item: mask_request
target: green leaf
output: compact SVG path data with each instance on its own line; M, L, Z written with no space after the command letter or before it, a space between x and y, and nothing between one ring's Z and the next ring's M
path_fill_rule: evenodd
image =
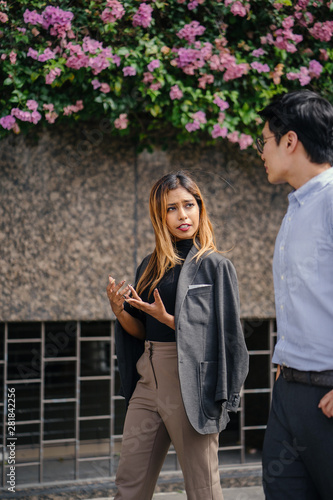
M162 111L162 110L159 105L155 104L154 106L149 109L149 110L152 115L152 116L157 117Z
M32 73L31 73L30 77L32 82L35 82L41 75L38 73L34 72Z

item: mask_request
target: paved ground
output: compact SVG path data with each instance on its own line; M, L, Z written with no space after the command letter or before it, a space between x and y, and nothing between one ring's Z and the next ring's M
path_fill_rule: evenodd
M258 486L251 486L244 488L224 488L223 491L224 500L264 500L264 494L262 488ZM186 500L186 493L160 493L154 496L154 500Z
M255 487L229 488L224 488L223 491L224 496L224 500L264 500L264 495L262 487L255 486ZM178 493L161 493L154 495L153 500L186 500L186 495L183 491ZM97 499L100 500L113 500L110 498L105 498L103 499ZM94 500L93 498L89 500Z
M224 488L223 490L224 500L264 500L264 495L263 491L261 487L244 487L240 488ZM154 495L154 500L186 500L186 493L162 493Z

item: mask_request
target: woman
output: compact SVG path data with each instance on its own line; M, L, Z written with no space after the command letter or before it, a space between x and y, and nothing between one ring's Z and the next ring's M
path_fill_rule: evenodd
M183 472L188 500L223 500L218 469L218 433L225 428L229 419L228 410L237 411L240 389L248 372L248 356L240 323L237 279L233 265L217 251L213 231L200 190L187 173L178 172L165 175L151 189L149 206L156 244L153 253L145 258L137 270L135 287L118 283L110 275L107 292L113 312L116 316L116 348L123 393L128 403L122 446L122 451L116 478L117 492L115 500L150 500L171 441L175 449Z

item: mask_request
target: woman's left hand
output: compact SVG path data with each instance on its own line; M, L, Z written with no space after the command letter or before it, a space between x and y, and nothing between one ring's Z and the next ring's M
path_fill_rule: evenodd
M170 315L166 310L162 300L157 289L154 290L154 303L149 303L142 301L142 300L131 285L128 285L132 293L132 297L126 299L126 301L132 306L150 315L160 322L165 324L174 330L175 328L174 316Z

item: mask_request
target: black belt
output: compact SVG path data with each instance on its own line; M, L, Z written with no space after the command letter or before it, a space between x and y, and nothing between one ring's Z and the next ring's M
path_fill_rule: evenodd
M282 366L281 370L283 377L286 381L291 381L310 385L319 386L329 387L333 388L333 370L319 372L311 371L301 371L288 367Z

